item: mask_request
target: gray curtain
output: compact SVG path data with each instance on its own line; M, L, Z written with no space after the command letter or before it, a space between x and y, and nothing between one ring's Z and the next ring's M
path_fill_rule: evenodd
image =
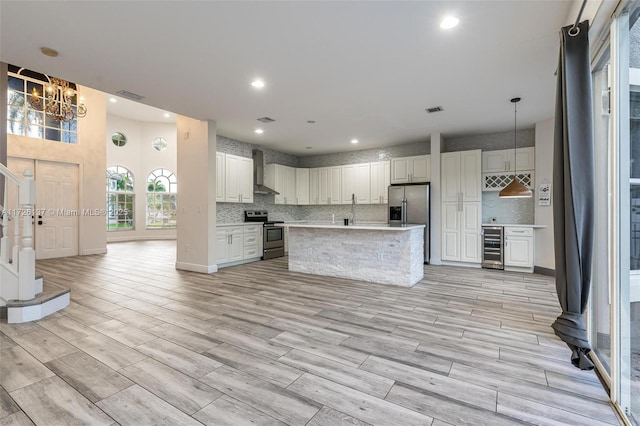
M584 318L590 289L593 247L594 221L594 157L592 115L592 90L587 20L578 25L579 32L571 31L571 25L561 29L560 55L557 76L556 113L555 118L553 177L554 186L553 199L556 287L562 313L552 325L556 333L572 350L571 363L581 369L592 369L594 365L587 355L590 351Z

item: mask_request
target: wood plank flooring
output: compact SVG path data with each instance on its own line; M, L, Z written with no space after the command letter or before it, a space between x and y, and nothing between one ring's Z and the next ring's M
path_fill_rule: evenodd
M109 244L108 254L38 261L37 270L46 280L71 288L71 306L37 323L11 325L0 321L0 424L88 424L158 425L163 424L340 426L345 425L503 425L526 424L615 425L619 422L595 373L577 370L570 365L568 348L554 335L550 325L559 312L553 279L544 276L468 268L425 266L425 278L412 289L288 272L286 257L227 268L211 276L174 270L175 244L172 240Z

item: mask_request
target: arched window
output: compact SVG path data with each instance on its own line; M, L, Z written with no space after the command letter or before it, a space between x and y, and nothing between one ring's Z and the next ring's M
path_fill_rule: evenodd
M124 167L120 166L110 166L106 172L107 208L107 230L134 230L134 178L132 173Z
M147 181L147 215L146 224L147 228L172 228L176 227L177 206L176 202L177 188L177 180L175 174L171 171L167 169L156 169L149 174Z

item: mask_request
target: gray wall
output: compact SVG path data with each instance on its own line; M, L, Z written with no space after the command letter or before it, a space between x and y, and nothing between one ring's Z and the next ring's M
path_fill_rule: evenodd
M402 145L392 146L385 148L380 148L356 151L333 154L301 157L299 167L306 167L310 168L362 163L388 160L394 157L401 157L430 154L430 143L427 138L424 142L420 142Z
M454 138L447 138L445 141L443 152L453 152L458 151L480 149L487 151L505 149L510 149L514 148L514 136L513 131L478 135L465 136ZM517 134L517 147L531 147L535 146L535 131L532 127L531 129L518 129Z

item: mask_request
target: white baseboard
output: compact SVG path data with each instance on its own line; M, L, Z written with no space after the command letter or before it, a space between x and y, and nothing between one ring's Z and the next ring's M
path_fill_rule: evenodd
M235 261L222 264L218 264L218 269L226 268L227 267L250 263L261 260L261 257L255 257L257 258L252 258Z
M175 262L175 269L190 271L199 273L210 274L214 273L218 271L217 265L205 265L195 264L183 262Z
M136 241L159 240L176 240L176 236L166 235L164 236L133 236L111 237L107 236L107 243L127 242L132 241Z
M429 260L429 264L434 265L442 265L442 260L439 258L432 258Z
M449 266L472 267L473 268L481 268L481 264L479 263L460 262L454 261L441 261L440 265Z
M106 254L107 252L106 246L105 248L100 248L88 249L82 250L81 255L89 255Z

